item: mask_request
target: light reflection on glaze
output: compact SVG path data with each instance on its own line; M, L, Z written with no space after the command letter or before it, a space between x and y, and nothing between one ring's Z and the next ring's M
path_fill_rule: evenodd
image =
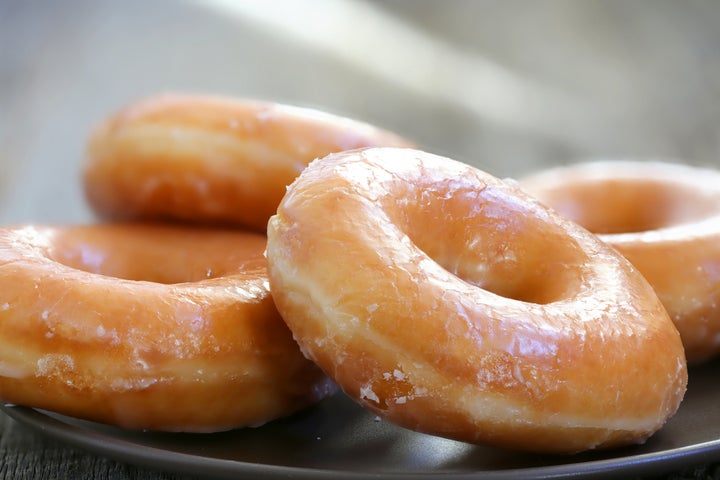
M520 179L520 185L534 196L597 234L606 243L617 249L637 268L654 288L680 333L688 363L698 364L720 354L720 347L713 338L720 333L719 309L720 289L720 269L716 265L720 260L720 171L673 162L620 160L598 160L555 168Z
M134 429L143 428L174 431L214 431L259 424L292 413L330 393L326 376L314 365L305 359L270 301L263 251L265 236L234 231L168 226L102 224L98 225L58 227L34 226L0 229L0 276L5 282L0 294L0 400ZM112 276L105 266L101 275L82 262L93 260L76 254L86 248L138 258L147 253L146 249L131 250L145 241L160 247L162 255L150 255L155 261L137 263L132 275L144 278L140 280ZM213 263L212 270L225 272L221 277L203 278L208 266L190 267L197 260L204 264L203 248L212 248L224 261ZM178 268L172 275L160 275L160 279L179 279L179 284L149 281L146 269L173 267L173 254ZM189 241L196 245L192 256L181 242ZM184 281L183 274L199 277L198 281ZM106 263L113 264L116 259L109 255ZM103 243L113 237L118 244Z
M470 441L546 451L570 451L640 442L656 431L678 408L687 379L681 342L657 297L637 271L595 237L549 210L514 187L460 163L416 151L404 149L372 149L333 155L312 163L293 183L268 227L268 257L273 298L305 354L315 361L356 400L379 415L409 428Z

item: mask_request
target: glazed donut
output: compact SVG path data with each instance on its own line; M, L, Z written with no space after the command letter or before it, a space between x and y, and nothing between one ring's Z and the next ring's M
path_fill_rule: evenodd
M375 148L330 155L314 162L293 182L268 226L267 254L271 292L278 308L306 356L318 364L353 399L385 419L410 429L464 441L532 451L566 453L642 442L674 414L684 395L688 373L679 334L649 284L623 257L582 228L546 208L514 186L460 162L411 149Z
M720 353L720 172L687 165L653 161L593 161L547 170L520 180L522 188L562 214L585 227L618 250L642 273L653 287L679 330L684 345L688 363L698 364Z
M127 428L166 431L210 432L260 424L290 414L319 400L335 388L316 366L305 359L273 305L267 282L264 235L174 226L138 225L24 226L0 228L0 400L53 411L68 415Z
M91 135L83 175L86 197L91 208L103 219L161 219L237 225L265 233L268 218L274 213L286 187L311 160L332 152L367 146L409 146L409 142L393 134L362 123L314 110L249 100L215 96L168 94L153 97L131 104L104 121Z

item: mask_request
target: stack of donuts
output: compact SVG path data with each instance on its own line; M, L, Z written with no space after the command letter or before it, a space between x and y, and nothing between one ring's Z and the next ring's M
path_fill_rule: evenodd
M400 136L363 123L312 110L239 99L192 95L165 95L139 101L110 116L92 134L83 173L87 199L99 218L97 224L64 226L29 225L0 228L0 396L1 400L133 429L209 432L259 425L309 407L339 389L367 409L402 427L463 441L538 452L568 453L641 443L662 427L680 406L687 384L687 365L713 358L720 350L720 263L716 238L720 231L720 173L664 163L601 162L538 174L518 181L502 180L469 165L419 150Z
M281 199L288 183L313 159L340 150L381 145L408 145L403 139L365 124L314 111L239 99L184 95L164 95L139 101L112 115L92 132L83 173L87 199L102 221L96 224L64 226L28 225L0 229L0 399L132 429L209 432L259 425L311 405L335 391L337 386L314 364L304 357L273 303L268 285L265 224Z

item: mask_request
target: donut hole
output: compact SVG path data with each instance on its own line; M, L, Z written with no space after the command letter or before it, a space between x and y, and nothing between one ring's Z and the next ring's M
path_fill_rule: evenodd
M610 234L637 233L665 228L698 220L710 214L717 213L717 199L710 198L700 189L674 180L644 179L634 178L620 179L581 180L572 184L560 185L545 188L541 186L538 196L543 202L557 210L558 212L596 234Z
M74 269L120 279L168 284L195 282L224 276L240 269L249 269L254 265L259 269L264 268L263 253L266 241L261 235L205 230L198 228L140 225L108 225L87 227L79 226L66 228L55 233L47 256L53 261ZM228 252L228 242L234 240L238 247L232 252Z
M526 202L516 202L501 191L492 192L487 188L482 192L458 192L422 204L429 206L406 217L406 232L415 245L448 272L464 281L500 296L519 301L538 304L546 304L572 297L580 288L584 267L587 263L587 256L574 239L558 225L539 219Z

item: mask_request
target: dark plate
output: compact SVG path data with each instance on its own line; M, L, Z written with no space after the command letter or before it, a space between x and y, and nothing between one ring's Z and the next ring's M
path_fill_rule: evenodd
M720 460L720 382L717 377L720 361L690 370L689 388L680 410L664 428L643 445L625 449L568 456L534 455L466 444L408 431L381 420L339 394L295 416L259 427L215 434L171 434L128 431L24 407L2 405L2 410L17 421L77 447L123 461L185 474L222 478L295 478L299 479L338 478L415 478L419 475L439 476L443 478L522 479L626 477L632 475L652 475L671 472L687 466Z

